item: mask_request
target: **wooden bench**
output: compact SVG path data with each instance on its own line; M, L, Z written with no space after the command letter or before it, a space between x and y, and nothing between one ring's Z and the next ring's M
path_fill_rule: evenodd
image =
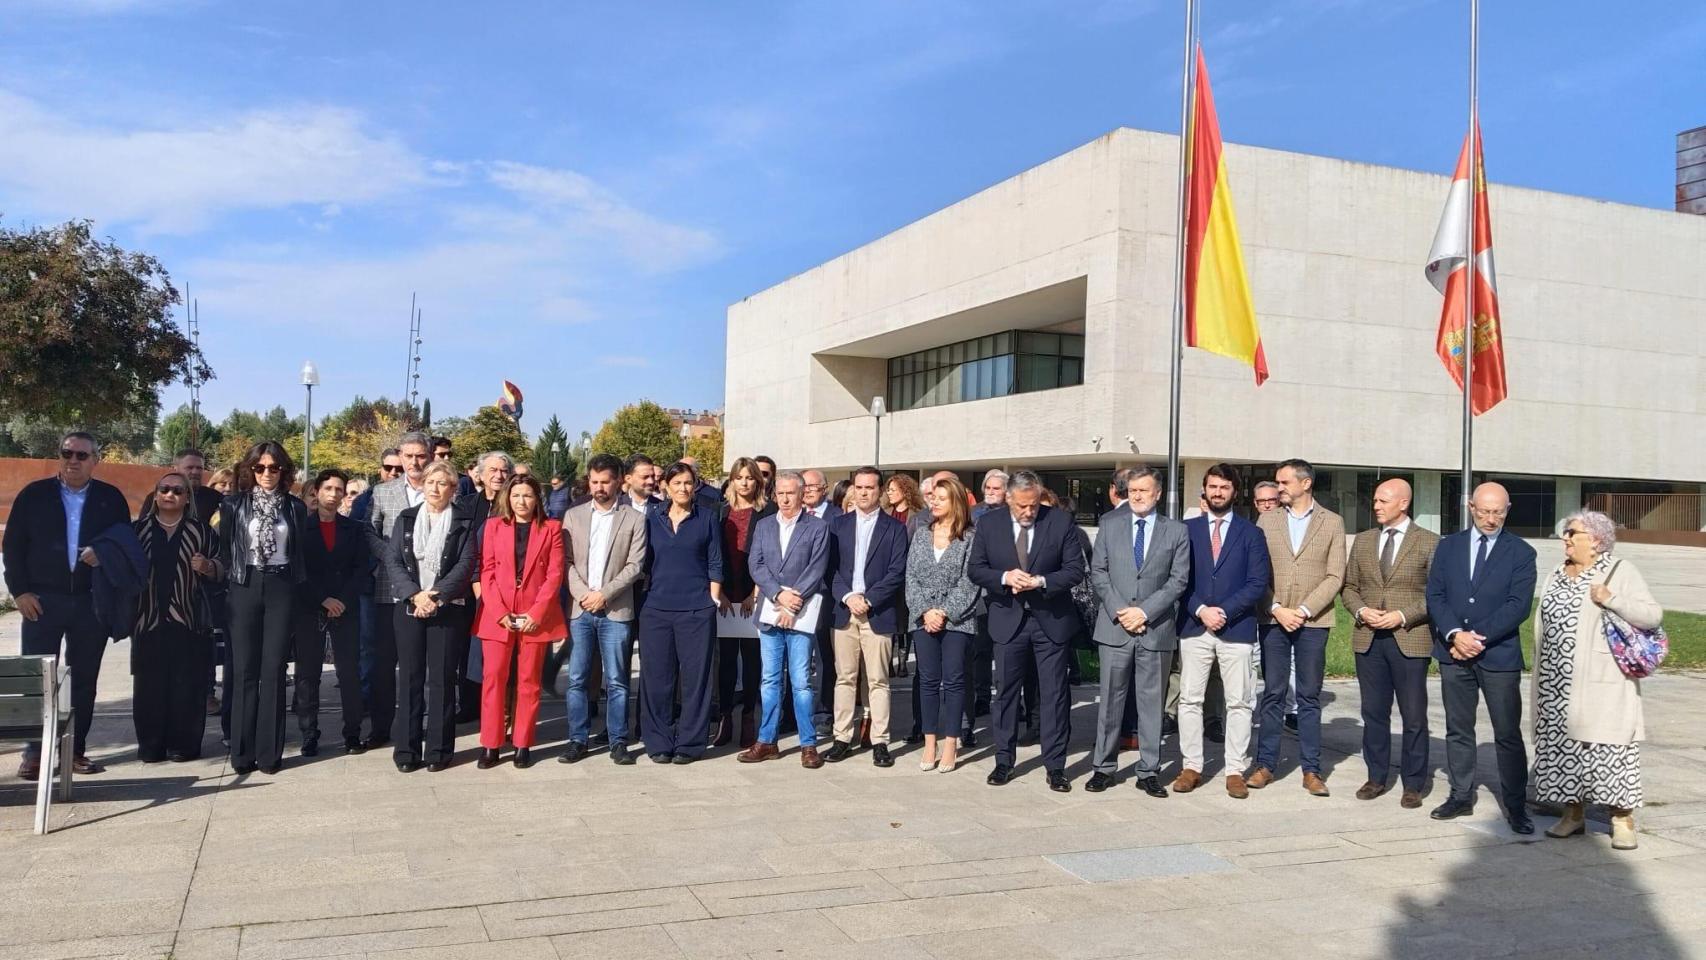
M51 780L56 759L60 773L60 800L70 800L73 755L69 687L58 657L52 656L0 656L0 742L30 742L39 740L42 744L41 771L38 778L34 832L38 835L46 834L52 798Z

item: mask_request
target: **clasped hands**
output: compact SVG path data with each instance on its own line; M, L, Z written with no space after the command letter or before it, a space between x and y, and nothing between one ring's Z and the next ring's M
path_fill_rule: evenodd
M1278 622L1285 632L1294 632L1302 628L1307 622L1305 616L1297 609L1285 607L1276 607L1271 612L1273 619Z
M1014 568L1006 573L1003 579L1012 594L1017 594L1028 590L1039 589L1045 585L1042 577L1036 576L1018 568Z
M1373 629L1380 630L1397 630L1405 624L1401 612L1390 610L1384 610L1372 608L1363 608L1359 613L1359 617L1363 624Z
M1450 639L1450 653L1454 660L1466 660L1471 659L1481 654L1485 648L1486 636L1474 631L1465 629L1453 633Z
M1146 632L1148 623L1146 613L1139 607L1133 606L1117 610L1115 616L1119 623L1128 633L1135 634Z

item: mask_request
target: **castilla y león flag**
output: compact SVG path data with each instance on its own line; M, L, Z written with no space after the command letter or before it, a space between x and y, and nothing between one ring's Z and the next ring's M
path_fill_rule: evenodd
M1473 294L1474 320L1471 409L1479 416L1507 397L1501 326L1498 306L1484 160L1478 126L1473 132L1478 169L1470 176L1470 142L1466 135L1448 197L1426 264L1426 277L1444 296L1436 343L1436 353L1459 387L1463 388L1463 350L1465 341L1464 286L1466 274L1466 226L1473 210L1475 269Z
M1200 46L1196 50L1196 81L1188 148L1185 266L1185 321L1187 345L1236 359L1253 367L1258 386L1268 378L1268 370L1242 258L1217 119L1205 63Z

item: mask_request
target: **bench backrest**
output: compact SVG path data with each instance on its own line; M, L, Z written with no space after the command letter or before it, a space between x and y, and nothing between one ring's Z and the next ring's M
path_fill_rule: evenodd
M57 681L58 658L51 656L0 656L0 740L39 739L42 730L44 704L57 688L60 694L58 706L61 719L69 718L68 686Z

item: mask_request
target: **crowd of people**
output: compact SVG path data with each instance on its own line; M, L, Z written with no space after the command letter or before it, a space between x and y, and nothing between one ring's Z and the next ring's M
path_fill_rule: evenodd
M1210 772L1205 741L1221 744L1223 789L1239 800L1280 780L1288 728L1294 731L1301 789L1326 797L1321 695L1336 604L1351 615L1366 777L1354 796L1370 802L1389 792L1395 765L1402 808L1420 808L1429 781L1428 666L1440 674L1449 794L1430 814L1446 820L1472 813L1476 797L1476 721L1483 701L1493 728L1502 811L1514 832L1532 833L1529 800L1563 807L1555 838L1583 832L1585 804L1610 807L1614 847L1634 848L1643 732L1640 684L1620 670L1605 642L1604 616L1656 630L1663 614L1634 565L1614 555L1616 528L1604 514L1578 510L1560 525L1564 560L1540 580L1532 687L1533 763L1521 729L1522 626L1538 589L1535 548L1504 529L1510 496L1495 482L1474 489L1471 528L1442 537L1411 520L1409 485L1389 478L1372 495L1374 526L1348 543L1342 518L1314 499L1314 467L1289 459L1245 496L1231 466L1211 466L1189 519L1162 516L1163 477L1147 465L1115 472L1093 537L1033 471L988 471L976 495L949 469L923 478L862 466L832 490L821 469L781 470L767 457L738 458L719 489L687 458L662 466L645 457L591 456L579 490L557 475L544 483L504 453L486 453L458 472L450 441L412 432L383 454L375 484L332 468L301 479L282 445L256 443L236 466L209 475L198 450L181 450L133 518L123 494L97 479L97 441L80 431L63 437L58 474L19 490L4 537L5 582L23 616L22 652L65 656L71 679L75 770L101 773L86 752L102 655L109 638L130 638L137 758L144 763L198 759L214 713L235 774L279 774L285 763L287 714L296 714L300 756L318 755L321 675L328 653L335 672L344 752L389 748L397 771L443 771L453 763L459 724L478 724L478 767L533 765L540 705L566 667L567 737L557 761L577 764L601 746L613 764L691 764L735 742L739 763L775 760L790 732L808 770L867 752L877 768L895 765L891 679L913 669L909 733L921 772L952 773L982 728L993 740L992 787L1015 780L1020 740L1037 742L1046 786L1066 793L1072 682L1095 680L1099 699L1087 791L1109 790L1130 753L1136 788L1155 799L1202 789ZM1176 736L1181 767L1164 783L1161 746ZM27 746L18 774L40 776L40 744ZM1078 677L1079 648L1094 649L1097 676ZM1392 760L1392 706L1402 722L1397 763Z

